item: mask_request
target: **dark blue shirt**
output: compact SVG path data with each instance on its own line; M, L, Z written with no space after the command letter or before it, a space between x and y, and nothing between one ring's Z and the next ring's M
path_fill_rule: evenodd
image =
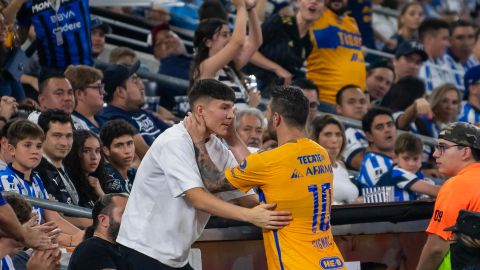
M99 135L100 131L100 129L103 125L105 121L105 119L99 115L95 115L94 117L98 124L99 124L100 128L94 125L92 122L76 111L75 111L71 114L75 116L85 124L88 128L91 131L98 135Z
M26 28L33 24L36 35L40 66L61 69L65 69L69 64L77 65L79 64L92 65L93 63L90 30L90 17L88 0L60 0L60 6L57 12L51 7L49 0L30 0L23 5L17 15L17 21L19 26Z
M104 186L106 193L126 193L130 194L131 189L133 185L134 180L136 173L136 168L129 168L127 171L127 175L128 179L124 179L120 172L110 164L106 164L105 169L108 175L107 180Z
M130 123L142 136L147 144L150 146L157 137L170 126L165 123L157 117L151 113L142 109L133 111L126 111L114 106L108 105L98 114L108 120L119 119L123 119Z
M373 28L372 23L372 4L371 0L349 0L348 2L350 9L350 14L356 21L360 31L362 39L362 44L367 47L375 49L375 45Z

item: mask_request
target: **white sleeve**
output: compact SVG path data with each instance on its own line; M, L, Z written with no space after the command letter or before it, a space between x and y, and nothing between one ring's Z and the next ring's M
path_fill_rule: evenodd
M346 143L345 148L342 154L343 159L346 164L350 164L351 160L354 156L355 154L369 146L368 145L368 142L362 137L365 137L364 133L359 130L357 130L353 128L349 128L345 131L346 139Z
M181 139L183 140L172 140L162 144L154 144L149 151L154 151L160 148L158 153L154 153L150 156L146 156L145 158L154 158L154 160L164 172L167 185L173 197L177 197L183 195L186 190L198 187L204 187L203 183L201 179L197 164L195 159L195 155L193 145L189 144L187 140Z

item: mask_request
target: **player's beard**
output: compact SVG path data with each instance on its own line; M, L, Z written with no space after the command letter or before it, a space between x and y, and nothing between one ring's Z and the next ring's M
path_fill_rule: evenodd
M273 125L273 117L270 117L270 119L268 119L268 123L267 128L270 139L273 140L278 141L277 138L277 134L275 129Z

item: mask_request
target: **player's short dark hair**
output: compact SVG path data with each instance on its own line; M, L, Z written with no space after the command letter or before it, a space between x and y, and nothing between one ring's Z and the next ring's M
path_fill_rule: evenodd
M362 128L364 132L371 132L371 130L372 124L375 118L380 115L386 115L390 117L393 120L392 112L387 108L381 107L374 107L370 109L369 109L362 119Z
M114 207L113 199L116 197L123 197L128 198L128 195L123 193L109 193L111 194L106 194L98 199L95 203L92 210L92 217L93 221L92 225L85 229L84 239L88 239L92 237L99 224L98 217L101 214L111 216L111 213Z
M11 192L4 195L3 196L5 200L12 208L15 213L16 216L20 223L23 224L29 221L32 215L32 206L20 195L15 193L11 193Z
M444 29L449 30L450 26L448 22L444 20L435 18L428 18L423 21L419 27L419 39L422 43L423 42L426 35L436 35L439 30Z
M70 114L67 113L62 110L58 109L47 109L40 114L38 120L38 124L42 129L45 134L47 133L50 127L50 123L54 123L57 122L63 124L65 124L70 123L72 128L72 133L74 130L74 125Z
M193 108L195 103L200 99L205 98L209 98L230 101L235 102L235 93L230 87L225 84L214 79L204 79L195 81L192 87L188 96L190 105L193 110Z
M423 144L420 138L419 139L416 135L409 133L403 133L397 137L397 139L395 143L394 151L397 155L402 153L406 153L415 155L422 154L423 152Z
M361 89L361 87L357 85L353 84L348 84L343 86L342 86L338 92L337 91L336 98L336 103L337 105L341 105L342 103L342 99L344 91L351 88L356 88Z
M39 77L39 94L43 94L46 87L51 79L67 79L63 72L57 71L51 71L53 72L41 73L41 75Z
M471 27L475 29L475 25L472 22L464 20L459 20L452 22L450 25L449 31L450 37L456 29L456 28L465 27Z
M44 133L40 127L36 124L28 120L24 119L14 121L8 130L7 135L8 143L16 147L19 141L29 138L44 140Z
M100 139L105 147L110 148L112 141L117 138L125 135L129 135L133 137L137 133L133 126L126 121L122 119L115 119L109 121L105 123L100 132Z
M288 125L299 128L304 128L306 124L307 119L309 112L309 100L305 96L300 88L295 86L277 86L272 88L270 106L272 113L276 113L280 114Z

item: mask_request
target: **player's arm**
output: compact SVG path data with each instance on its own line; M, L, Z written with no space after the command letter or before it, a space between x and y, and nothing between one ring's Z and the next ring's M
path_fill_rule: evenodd
M449 242L434 234L430 234L427 239L426 243L422 251L420 259L416 270L435 270L439 266L445 255L449 249Z
M285 226L287 226L292 218L290 212L286 211L271 211L275 208L275 204L262 204L250 209L231 204L224 201L207 192L202 188L193 188L185 191L185 195L188 201L197 209L221 217L242 221L249 222L259 227L270 229L280 229Z
M421 180L417 181L411 185L410 190L411 190L418 193L425 194L431 197L437 197L440 187L426 182Z
M206 188L211 192L218 192L222 191L235 190L236 188L228 182L225 176L225 172L220 171L211 159L206 148L204 141L194 143L195 156L200 173L203 182Z

